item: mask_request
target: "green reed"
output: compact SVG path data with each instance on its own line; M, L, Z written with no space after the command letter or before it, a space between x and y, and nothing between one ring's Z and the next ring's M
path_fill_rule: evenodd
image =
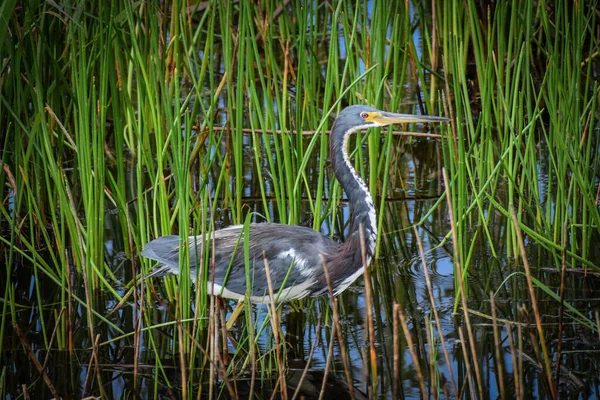
M341 31L351 45L346 51L360 51L370 40L365 34L358 38L357 23L365 15L340 6L333 12L316 8L298 8L301 25L294 25L284 13L277 22L257 26L255 21L274 14L275 2L261 9L243 3L240 10L227 3L213 3L217 12L203 19L192 32L183 5L175 3L165 19L148 5L125 3L108 8L92 5L85 11L99 17L100 25L88 18L82 9L66 8L62 20L42 13L38 25L49 24L57 31L66 26L63 44L70 57L42 52L42 43L29 36L32 53L39 55L26 72L35 86L17 89L14 93L28 93L35 102L35 113L15 132L30 131L26 149L14 147L17 156L25 155L24 175L49 184L28 198L29 218L52 219L49 224L30 220L32 239L40 228L54 265L42 271L66 287L71 261L83 275L87 325L93 327L103 300L94 295L99 288L107 289L119 302L121 298L109 281L120 279L113 276L104 259L104 224L106 207L117 209L127 254L134 267L139 261L135 256L145 241L178 230L181 237L189 235L191 218L194 233L209 232L215 227L206 223L207 217L216 218L213 196L221 196L233 223L243 220L245 134L241 129L248 122L264 131L278 127L282 134L252 136L258 177L262 171L261 157L268 159L270 184L277 200L278 221L300 223L303 193L317 181L315 192L308 191L309 207L315 216L314 226L318 228L326 215L322 208L326 180L327 137L321 133L329 126L318 108L339 110L339 101L352 81L350 97L355 103L355 93L364 90L360 81L366 76L373 91L380 91L386 68L372 75L357 73L360 58L346 57L343 76L338 78L339 65L332 61L322 75L318 64L323 45L328 46L326 59L337 60L342 56L337 41L327 39L329 23L342 19ZM171 278L165 286L165 296L179 305L191 304L188 259L195 255L181 252L182 277L177 287ZM192 335L199 341L207 306L203 291L209 274L210 260L202 254L203 266L195 310L199 323ZM152 324L146 310L154 295L154 282L146 282L146 293L133 304L143 313L136 323ZM225 153L213 119L219 101L225 101L226 118ZM190 184L198 181L189 172L192 153L198 156L200 193L190 193ZM191 329L189 308L178 306L173 317L184 320L184 329ZM369 56L369 64L384 64L384 41ZM389 164L374 164L368 169L375 191L377 179ZM291 103L288 86L293 77L305 87ZM135 155L134 174L128 176L124 166L126 152ZM301 134L305 127L319 128L307 148ZM63 86L40 80L47 65ZM169 343L173 352L179 350L178 339L185 342L183 349L193 349L185 335ZM379 135L373 135L368 144L372 156L379 152ZM308 178L307 162L316 152L320 162ZM10 110L11 115L23 114L29 99L11 103L23 110ZM184 78L195 82L188 94L182 92L181 83ZM204 141L207 150L196 149L204 128L210 131ZM260 192L266 212L268 191L261 178ZM242 17L235 32L229 23L238 12ZM141 261L142 268L132 267L131 277L147 269L147 262ZM31 193L25 179L15 193ZM160 354L154 334L148 337L150 347ZM158 358L155 378L166 378ZM45 98L44 86L62 92ZM69 176L64 173L63 158L74 168ZM223 70L209 66L210 60L222 60ZM383 106L381 97L361 100ZM194 49L204 41L203 58ZM171 42L165 43L161 34L168 31ZM219 37L220 53L215 53L215 37ZM106 129L109 120L114 127L110 136ZM322 98L322 105L304 106ZM331 197L328 210L335 201L337 188ZM14 85L21 86L19 76L14 76ZM20 233L20 241L27 243L27 235ZM190 204L201 205L190 214ZM282 58L280 49L291 49ZM15 208L21 213L20 196ZM64 93L72 94L66 105ZM51 111L43 117L46 103ZM395 78L403 72L392 71ZM44 210L62 210L57 214ZM44 303L38 293L38 305ZM195 358L188 358L190 368Z
M586 18L580 8L568 22L561 15L556 22L561 32L554 38L548 36L555 28L550 29L543 18L533 20L536 12L534 3L527 3L523 13L511 12L507 5L498 5L492 19L484 22L478 19L474 3L467 3L466 8L443 20L439 30L457 32L443 37L446 67L456 89L455 107L456 123L446 142L445 159L459 196L453 200L457 209L470 211L472 215L460 215L459 237L467 221L474 217L483 228L481 232L488 240L495 254L487 222L496 202L513 204L524 211L519 223L531 227L543 237L559 246L570 241L561 236L565 231L561 228L566 225L573 237L581 237L580 248L568 248L574 260L584 261L589 251L590 227L598 226L598 210L595 204L595 179L590 169L577 167L579 160L586 161L585 165L597 165L598 157L592 135L584 132L586 126L593 126L597 88L592 82L590 68L581 63L581 44L588 36L595 17ZM468 45L472 45L477 73L475 81L481 94L480 112L473 110L468 88L467 65L461 56L466 50ZM540 191L537 167L547 164L549 177L546 199ZM532 48L532 31L520 29L523 25L536 26L546 28L537 40L537 53ZM541 159L535 138L540 129L544 134L544 146L550 156L546 159ZM506 240L511 244L506 248L509 258L518 253L513 230L508 230ZM461 241L462 257L468 260L473 240ZM547 57L545 72L532 70L538 57ZM471 200L465 196L469 193L475 194ZM560 1L556 9L566 6ZM463 33L460 26L468 26ZM503 193L497 193L500 184Z
M188 399L215 390L211 378L250 373L252 381L280 376L287 357L277 332L268 333L268 315L259 325L254 318L265 310L247 306L238 333L238 346L228 366L214 355L223 352L219 306L205 295L212 269L209 254L182 246L180 279L141 280L152 264L138 256L145 243L160 235L205 235L204 248L212 246L209 233L225 225L267 221L328 227L328 234L343 237L348 224L338 206L342 191L328 170L328 132L333 117L344 105L363 103L393 111L438 113L453 117L452 125L442 128L441 157L448 172L458 251L451 255L462 262L463 277L476 272L478 244L482 242L494 257L512 259L522 254L509 205L518 210L518 226L530 241L552 255L557 268L565 256L570 267L599 268L592 249L600 222L597 204L598 147L597 130L598 88L593 69L597 16L558 0L553 15L534 1L525 1L520 12L503 3L482 18L474 2L434 2L436 20L423 4L373 4L372 8L343 1L327 4L294 1L280 11L280 2L207 2L205 10L194 12L195 5L177 1L163 5L143 3L52 3L33 1L18 11L10 0L0 6L0 67L1 187L4 201L0 209L11 233L1 238L7 262L0 331L2 340L22 318L11 268L19 259L31 266L35 280L31 302L38 310L43 349L95 348L100 356L95 358L87 393L100 393L110 374L103 374L98 362L119 339L136 349L133 387L140 388L139 362L151 361L154 396L163 385L176 388ZM410 150L413 142L375 130L352 141L354 162L375 198L379 227L378 255L410 259L416 254L415 237L393 236L415 224L425 226L433 214L446 212L444 198L393 214L386 199L392 189L410 190L401 171L409 168L398 148ZM387 316L396 315L392 304L399 302L417 316L415 288L393 280L382 265L375 264L372 274L375 332L365 333L365 338L385 342ZM376 393L386 394L385 359L372 366L367 355L361 362L370 373L369 387ZM598 329L589 314L566 302L565 310L574 321ZM125 254L124 268L114 270L106 246L111 239ZM451 236L447 226L434 226L429 236L443 241L429 244L441 250ZM358 309L357 295L340 296L340 315ZM550 286L533 276L539 294L560 301ZM356 332L344 331L346 351L360 347ZM303 301L288 307L302 307L314 319L317 301ZM115 213L120 232L107 232L107 214ZM335 336L328 330L320 349L324 359ZM439 170L414 171L424 185L428 175L442 176ZM437 367L428 376L436 392L441 392ZM419 329L421 347L438 339ZM193 291L189 260L197 260L197 278ZM324 324L332 324L329 306L323 302ZM462 284L471 299L478 295L465 278ZM418 189L434 196L441 194L441 186ZM183 381L174 380L168 368L177 368ZM518 270L506 278L510 285L522 273ZM547 182L539 182L540 167L547 171ZM47 302L48 290L56 290L58 295ZM457 308L461 283L455 282ZM507 226L500 238L495 226ZM164 305L164 314L154 306L157 301Z
M518 13L507 4L499 4L484 17L473 2L438 5L438 15L443 15L436 28L441 34L446 75L454 89L454 97L450 106L455 120L444 139L444 164L448 168L457 233L453 240L457 241L463 274L473 273L474 250L478 241L484 240L494 257L513 259L524 256L519 246L518 232L522 230L530 243L534 243L550 255L557 270L565 259L568 267L599 269L598 261L590 258L592 247L590 240L598 228L599 211L596 203L598 156L597 134L593 134L597 111L598 89L588 55L599 47L592 30L597 17L559 0L553 4L554 14L535 2L525 2ZM598 330L590 315L585 317L565 302L570 318ZM541 293L562 302L545 283L534 277L532 281ZM495 224L506 226L505 232L496 240ZM468 51L473 53L474 66L467 65ZM544 353L545 372L550 370L549 357ZM541 168L547 175L547 182L539 182ZM510 207L516 208L518 219L512 219ZM541 345L545 352L544 334L540 329ZM521 272L516 272L506 280L515 279ZM470 290L465 280L465 290ZM455 309L459 305L457 295Z

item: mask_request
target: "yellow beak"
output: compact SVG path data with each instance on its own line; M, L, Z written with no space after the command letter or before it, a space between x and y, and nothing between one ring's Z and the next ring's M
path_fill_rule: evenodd
M372 121L377 123L383 126L393 124L400 124L413 123L424 122L422 123L431 122L447 122L451 120L445 117L433 116L419 115L403 114L386 112L382 112L372 118Z

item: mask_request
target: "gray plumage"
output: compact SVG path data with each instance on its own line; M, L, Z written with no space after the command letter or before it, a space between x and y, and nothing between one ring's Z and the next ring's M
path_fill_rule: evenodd
M213 248L212 242L214 238L214 287L212 280L208 285L208 293L229 298L240 299L249 293L253 302L269 302L268 287L265 272L265 257L268 262L273 289L278 302L323 294L328 291L323 264L324 259L335 295L339 294L355 281L364 271L360 232L361 227L363 233L366 264L369 265L373 255L377 238L376 214L372 198L362 179L357 175L348 158L347 147L348 137L357 131L371 127L407 122L439 122L448 120L441 117L417 116L383 112L367 106L349 106L341 112L334 123L330 137L330 149L332 169L348 196L352 211L352 223L347 239L344 243L337 243L321 233L305 227L270 223L251 224L249 228L250 278L252 286L248 291L246 287L246 267L244 261L243 226L235 226L216 231L210 239L209 249ZM141 254L162 264L146 277L179 274L179 257L180 245L178 236L165 236L148 243ZM188 238L191 277L194 282L201 264L203 238L192 236ZM212 278L210 270L208 277Z
M265 257L268 261L275 296L280 295L279 301L319 294L327 289L323 269L315 274L314 265L321 265L321 255L341 246L321 233L305 227L270 223L250 224L249 235L251 239L249 248L250 270L250 280L253 284L251 295L254 302L266 302L268 298L268 286L265 274ZM237 299L244 297L246 290L246 270L244 259L243 226L238 225L213 232L215 255L215 290L209 285L209 293ZM159 261L162 265L153 271L148 277L162 276L168 274L179 274L179 253L180 249L179 236L172 235L158 238L147 245L142 253L145 257ZM191 235L188 239L189 247L191 280L195 281L201 264L203 237ZM213 249L212 236L206 245ZM212 279L211 271L207 271L208 277ZM289 290L278 293L281 288ZM268 246L260 245L268 241ZM224 286L226 291L221 292Z

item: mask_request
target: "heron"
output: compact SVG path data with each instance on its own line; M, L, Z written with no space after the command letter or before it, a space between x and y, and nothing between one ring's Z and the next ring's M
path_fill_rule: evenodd
M336 178L347 195L351 211L350 229L344 242L338 242L320 232L307 227L266 222L249 224L248 244L250 265L244 263L243 225L237 225L214 231L207 242L201 235L187 237L187 245L190 250L190 276L194 282L202 265L200 256L204 242L211 243L209 251L214 251L214 279L207 283L207 293L240 301L248 297L254 303L267 303L271 302L266 273L268 269L275 300L279 302L321 295L329 291L329 283L336 296L345 290L361 276L372 260L376 246L378 232L375 206L371 195L363 179L358 175L349 158L348 147L349 137L356 132L374 127L381 127L393 124L446 122L447 118L434 116L403 114L387 112L365 105L353 105L343 109L335 119L329 138L331 165ZM179 273L180 237L175 235L158 237L147 244L141 254L160 263L146 278ZM247 268L250 268L252 287L247 287ZM363 251L367 263L363 262Z

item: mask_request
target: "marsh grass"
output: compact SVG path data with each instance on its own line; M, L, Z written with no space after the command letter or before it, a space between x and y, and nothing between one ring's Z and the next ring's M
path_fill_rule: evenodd
M485 397L490 389L529 396L522 360L531 356L540 367L541 392L556 396L563 370L551 362L572 366L573 355L563 351L561 337L571 323L598 333L597 303L571 296L570 271L599 272L599 186L597 14L559 0L548 6L528 0L517 10L505 2L483 11L475 1L418 3L286 2L280 2L135 3L3 2L0 6L0 174L2 226L1 247L6 263L1 286L0 354L10 359L20 350L31 348L32 366L43 351L49 361L40 364L50 371L54 354L68 354L67 380L54 375L13 386L16 368L0 370L0 393L6 397L24 393L117 396L127 392L157 397L168 390L184 398L238 396L240 382L250 380L249 393L258 393L257 381L273 383L273 391L286 398L288 309L302 309L306 315L305 334L312 340L310 354L331 378L341 377L374 396L407 396L406 375L417 374L413 386L425 396ZM401 138L376 129L351 141L352 158L375 198L380 237L375 254L383 260L413 259L419 253L433 319L416 306L417 290L413 281L401 282L387 264L376 262L367 277L367 299L349 292L331 301L310 299L263 308L246 303L244 315L231 333L224 328L230 305L205 296L214 265L207 250L199 253L182 244L180 279L143 280L152 264L137 256L146 242L164 234L201 235L204 249L211 249L210 232L225 226L261 221L308 225L343 240L348 228L347 208L338 206L344 194L328 169L328 130L336 113L345 105L363 103L393 111L442 114L453 118L451 125L430 128L442 138ZM453 330L460 338L460 350L448 348L443 330L450 317L436 313L435 253L444 252L454 265ZM130 384L124 393L107 384L116 380L104 362L117 359L134 368L121 378ZM563 272L559 291L542 278L541 264ZM559 335L538 306L549 301L560 314ZM514 379L500 359L508 340ZM407 158L401 150L415 151L426 145L428 156ZM494 336L492 350L477 344L488 332ZM395 196L415 196L416 202L390 203ZM189 259L197 261L196 282L192 282ZM389 354L376 352L375 345L393 347ZM90 350L83 362L76 357L80 349ZM540 351L523 351L523 341ZM479 324L492 320L492 331ZM499 300L515 301L503 308Z

